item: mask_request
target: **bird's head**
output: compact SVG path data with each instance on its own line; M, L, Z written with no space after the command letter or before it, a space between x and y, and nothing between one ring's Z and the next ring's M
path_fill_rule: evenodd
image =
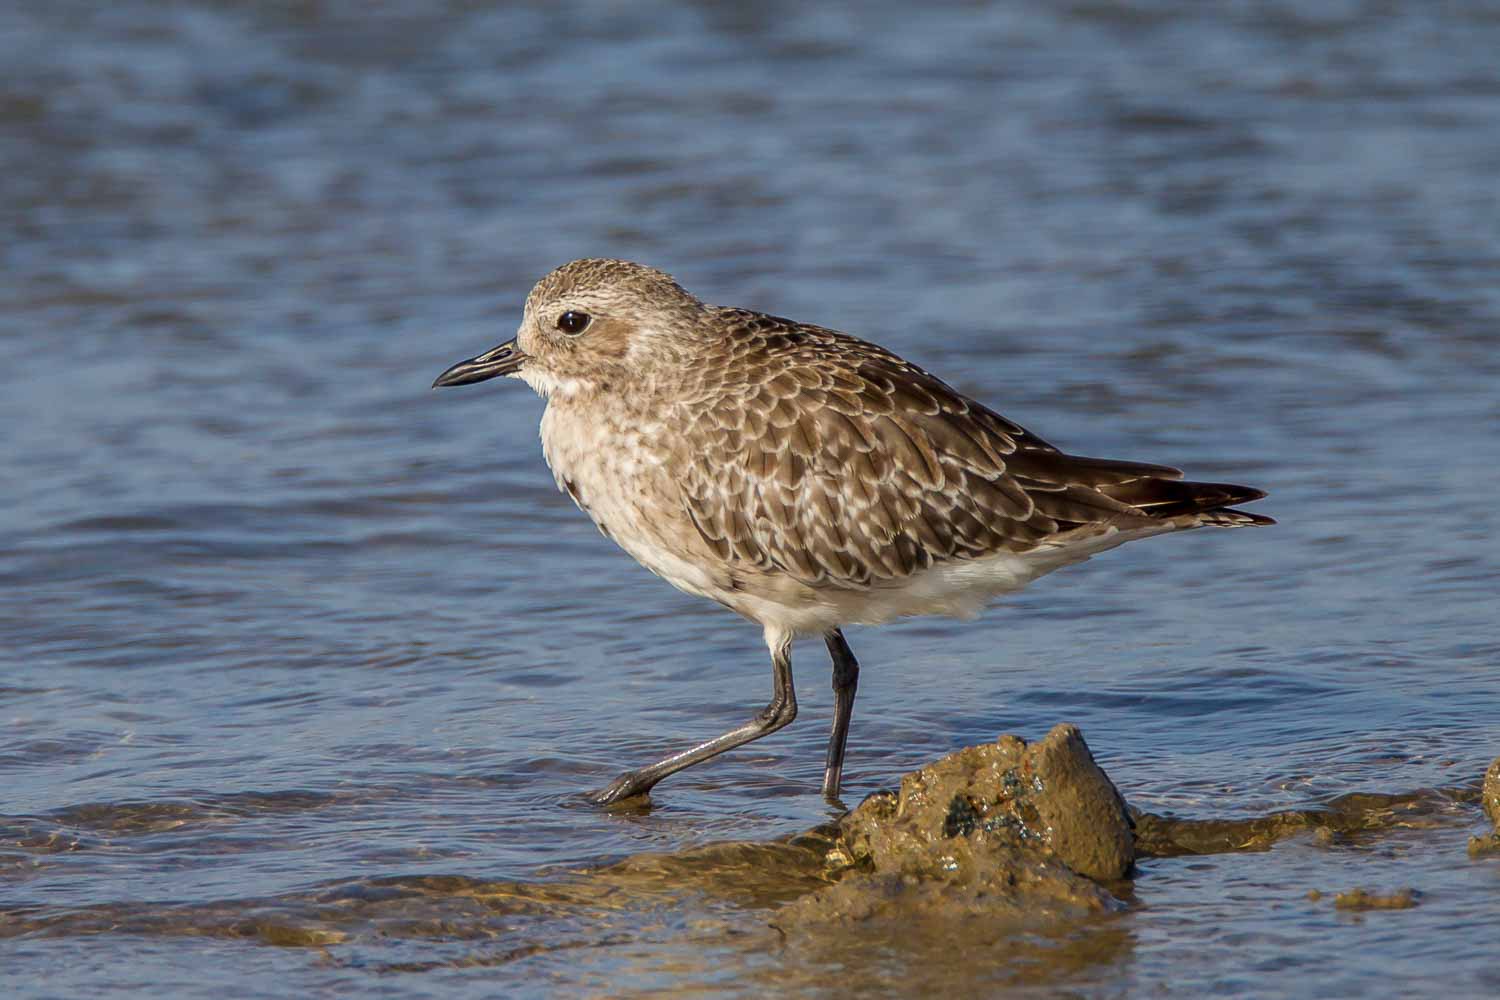
M554 270L535 285L526 301L523 318L515 337L485 353L452 366L437 378L433 387L469 384L504 375L523 379L543 396L565 396L606 391L640 379L659 367L683 361L683 350L705 306L662 271L624 260L591 258L576 260Z

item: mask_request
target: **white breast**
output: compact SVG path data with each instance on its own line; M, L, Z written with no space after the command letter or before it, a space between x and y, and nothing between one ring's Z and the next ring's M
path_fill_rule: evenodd
M558 484L602 531L642 565L683 591L722 602L724 589L723 570L708 558L677 494L675 479L666 462L665 452L655 445L665 428L624 414L613 415L595 399L587 407L553 396L541 421L543 452Z

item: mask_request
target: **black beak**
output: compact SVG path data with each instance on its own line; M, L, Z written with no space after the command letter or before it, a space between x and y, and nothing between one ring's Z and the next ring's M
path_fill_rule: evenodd
M528 355L521 351L512 339L480 355L453 365L436 378L432 388L478 383L501 375L511 375L519 371L528 359Z

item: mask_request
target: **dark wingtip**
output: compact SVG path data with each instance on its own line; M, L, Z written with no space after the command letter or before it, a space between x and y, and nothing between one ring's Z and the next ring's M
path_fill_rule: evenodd
M1199 487L1199 503L1213 503L1213 507L1202 508L1201 519L1202 524L1232 527L1251 526L1268 526L1278 523L1268 516L1235 509L1228 505L1247 503L1262 499L1268 495L1266 491L1257 488L1228 484L1188 484L1183 485Z
M1161 518L1175 517L1186 514L1208 514L1227 510L1235 505L1252 502L1268 496L1264 490L1233 484L1200 482L1157 478L1144 478L1124 483L1099 487L1101 492L1114 499L1133 506L1150 516ZM1251 520L1262 515L1241 515L1245 519L1234 523L1259 523Z

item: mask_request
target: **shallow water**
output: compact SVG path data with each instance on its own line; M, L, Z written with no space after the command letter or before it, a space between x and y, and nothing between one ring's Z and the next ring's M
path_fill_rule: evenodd
M772 908L823 878L795 848L769 845L833 815L816 791L831 700L821 644L798 646L803 715L790 730L662 784L650 813L604 814L575 800L625 766L729 728L765 702L770 674L757 629L661 584L611 547L553 486L534 437L542 403L514 383L430 393L442 368L510 336L531 282L570 257L618 254L667 268L703 297L840 327L888 344L1067 449L1183 465L1194 476L1262 485L1275 530L1197 533L1135 545L1044 580L973 624L921 621L848 635L865 668L845 779L850 803L952 747L1075 721L1132 805L1187 816L1241 817L1325 805L1344 793L1472 788L1500 745L1496 438L1500 433L1500 16L1484 5L1094 3L807 12L796 6L515 6L488 12L460 3L156 4L24 4L0 14L0 469L0 981L8 995L128 995L709 993L793 996L987 989L1318 995L1418 991L1440 977L1449 995L1492 995L1500 866L1464 854L1481 814L1462 794L1379 836L1293 837L1266 851L1143 861L1125 914L1047 935L972 943L961 959L924 937L787 940L769 927ZM1331 894L1357 887L1417 890L1414 909L1336 911Z

